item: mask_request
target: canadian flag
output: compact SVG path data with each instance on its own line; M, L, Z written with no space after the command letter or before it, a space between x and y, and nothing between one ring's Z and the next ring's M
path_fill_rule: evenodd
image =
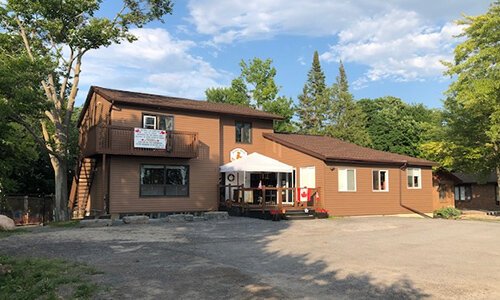
M299 188L298 195L299 201L303 202L307 202L308 201L310 196L310 192L308 188L304 187L306 188Z

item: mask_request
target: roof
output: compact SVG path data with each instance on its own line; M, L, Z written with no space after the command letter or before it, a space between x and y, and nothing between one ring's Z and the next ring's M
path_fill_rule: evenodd
M434 166L439 164L434 162L409 156L371 149L330 137L325 136L278 133L263 133L265 138L310 155L325 161L353 163L367 163L367 162L379 164L405 164L419 166Z
M497 181L495 171L490 174L486 176L482 176L478 174L474 174L460 173L456 172L458 173L452 173L454 176L458 178L461 182L462 183L496 183Z
M291 166L269 157L263 155L256 152L249 154L249 155L226 164L220 167L220 172L235 172L239 171L252 172L285 172L292 173L294 168Z
M227 115L242 116L252 118L274 120L279 120L283 119L281 116L244 106L221 103L214 103L201 100L196 100L174 97L135 92L111 89L95 86L91 86L78 123L79 125L82 120L93 93L97 93L109 101L117 103L122 103L131 105L152 107L157 108L167 108L171 109L204 112Z

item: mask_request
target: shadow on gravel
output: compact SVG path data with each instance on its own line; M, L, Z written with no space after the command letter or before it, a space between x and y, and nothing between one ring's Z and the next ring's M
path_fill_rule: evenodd
M21 236L19 241L9 238L3 241L11 244L0 251L11 255L22 256L54 257L88 263L105 273L94 278L109 288L103 299L281 299L299 298L322 299L423 299L431 296L415 286L411 280L402 279L386 284L379 283L375 274L348 274L329 262L312 258L310 253L299 252L300 245L286 244L291 232L303 232L302 221L278 222L232 218L228 221L216 222L197 222L184 224L136 225L90 229L67 229L63 232L52 230L37 238L37 234ZM334 249L317 248L320 253L336 255ZM275 241L285 241L285 249L282 244L276 249ZM308 243L308 238L299 238L299 242Z

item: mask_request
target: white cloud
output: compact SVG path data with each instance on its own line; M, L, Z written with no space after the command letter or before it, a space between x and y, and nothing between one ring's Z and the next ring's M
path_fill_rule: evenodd
M330 51L321 54L322 61L336 61L341 58L347 61L365 65L368 69L365 75L359 79L358 87L370 81L385 79L408 81L438 76L444 71L439 61L450 58L455 41L453 35L458 33L460 28L453 24L453 20L460 18L462 13L472 15L482 13L487 10L490 1L450 0L443 0L431 2L418 0L335 0L312 0L308 1L278 0L271 1L265 0L246 1L242 0L190 0L188 6L191 21L198 33L208 35L210 39L209 44L217 46L242 41L268 39L280 35L291 35L317 37L332 37Z
M367 66L369 71L354 85L360 88L370 81L389 79L397 81L416 81L431 77L440 77L444 69L441 60L450 60L456 40L455 36L461 32L461 27L451 23L447 23L441 27L429 26L414 12L392 11L386 14L364 19L352 27L339 32L339 39L337 44L330 46L330 50L322 54L321 58L325 61L335 61L342 60L346 62L353 62ZM373 28L367 31L366 28Z
M229 83L229 73L216 69L203 59L190 53L192 49L197 46L195 42L188 40L179 40L170 35L168 31L159 28L153 29L132 29L133 34L139 38L133 43L125 43L91 51L84 58L81 86L97 85L112 88L122 89L200 99L204 98L204 92L206 88ZM80 98L85 96L80 94Z

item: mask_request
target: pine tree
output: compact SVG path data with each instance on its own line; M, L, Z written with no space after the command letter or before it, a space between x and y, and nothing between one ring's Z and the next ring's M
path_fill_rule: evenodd
M323 133L324 117L324 111L325 107L324 103L326 86L325 81L325 76L321 68L318 53L316 50L313 56L313 60L311 68L309 72L307 81L304 85L302 94L298 96L299 104L297 107L297 113L300 120L299 123L299 130L304 133Z
M345 70L342 62L340 62L339 71L339 75L336 79L336 83L326 91L328 102L326 108L327 121L325 132L328 135L334 137L363 146L371 146L371 139L366 128L366 121L367 117L358 103L354 100L352 95L349 91L349 86Z

